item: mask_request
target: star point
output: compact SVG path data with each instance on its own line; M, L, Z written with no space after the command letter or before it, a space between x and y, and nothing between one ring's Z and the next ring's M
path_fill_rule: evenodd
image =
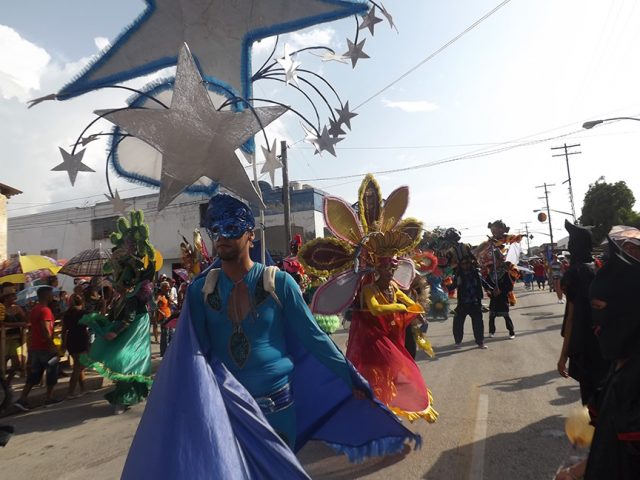
M350 111L349 108L349 100L340 108L335 109L338 114L339 118L338 119L338 123L346 125L351 131L351 119L359 115L358 114Z
M375 11L376 9L375 4L364 17L362 22L358 29L362 30L368 28L372 36L374 35L374 29L376 24L382 22L383 20L375 15Z
M111 203L114 213L117 213L123 216L125 215L127 210L130 205L120 198L118 190L116 190L113 197L106 195L105 196L109 201Z
M292 81L299 86L298 79L298 74L297 69L301 66L301 62L295 60L291 55L291 47L285 43L284 50L284 57L276 60L282 67L285 72L285 81L288 86Z
M306 133L305 140L306 141L314 146L315 150L314 154L321 154L325 150L335 157L337 156L334 148L336 144L343 140L343 138L333 137L329 134L328 128L325 125L319 135L302 126Z
M262 167L260 174L269 173L272 185L274 185L275 177L275 171L278 169L283 168L283 164L278 158L276 152L276 140L274 139L273 143L270 149L266 148L262 145L262 151L265 158L265 162Z
M63 158L63 162L51 169L51 171L67 171L71 185L74 186L78 172L96 172L93 169L82 163L82 161L86 148L74 154L69 153L61 147L58 148Z

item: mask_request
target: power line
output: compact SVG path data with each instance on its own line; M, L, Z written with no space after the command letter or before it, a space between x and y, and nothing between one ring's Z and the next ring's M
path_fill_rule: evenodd
M375 98L393 86L425 64L465 35L506 5L511 0L504 0L490 11L477 20L460 33L440 47L435 51L422 60L416 65L404 73L387 85L378 91L356 106L352 111L355 111Z

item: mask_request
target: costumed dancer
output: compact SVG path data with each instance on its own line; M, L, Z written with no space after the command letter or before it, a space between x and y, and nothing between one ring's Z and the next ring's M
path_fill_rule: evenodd
M325 197L325 222L336 238L317 239L306 244L298 256L310 270L324 272L335 277L317 290L312 303L313 311L334 313L352 305L347 357L368 381L378 398L399 416L413 421L421 418L431 422L436 421L437 413L432 406L431 395L415 362L404 346L406 329L417 316L424 313L424 309L401 291L409 288L415 272L414 263L407 259L398 259L400 255L413 251L421 239L422 224L414 219L401 219L408 205L408 187L400 187L389 195L384 205L380 189L373 176L367 174L359 190L358 217L349 204L335 197Z
M566 378L570 377L579 382L582 404L586 405L589 401L606 376L609 368L609 363L603 359L594 329L589 294L589 290L595 277L595 265L591 256L592 242L592 235L590 230L565 221L565 227L569 233L569 241L568 248L571 255L571 264L564 277L564 281L567 297L567 301L561 334L564 338L560 357L557 365L560 375ZM569 365L567 370L567 360Z
M333 343L318 327L302 296L299 288L290 275L251 260L250 251L255 238L255 220L249 207L231 196L219 193L210 200L205 221L221 263L221 268L211 268L193 281L188 290L176 335L156 377L154 387L130 450L123 474L123 479L158 478L308 479L294 454L311 439L324 441L353 460L402 451L407 440L420 441L419 436L412 434L375 398L368 386Z
M496 255L495 262L495 276L491 274L486 276L484 280L488 291L487 292L490 298L489 313L489 337L493 337L496 332L495 321L496 317L503 317L505 321L505 326L509 333L509 339L515 339L515 332L513 322L509 314L510 306L510 295L513 290L513 281L510 272L501 255Z
M111 234L111 241L114 245L110 261L105 266L105 274L112 275L114 288L119 297L115 302L107 316L95 312L84 316L80 322L86 325L97 335L87 355L82 355L81 360L88 368L92 368L105 377L115 381L115 389L104 396L114 408L114 413L120 414L147 397L152 382L151 373L150 318L147 304L152 300L153 288L152 279L155 273L155 251L149 242L149 229L145 223L142 211L131 211L129 221L122 216L117 223L117 231Z

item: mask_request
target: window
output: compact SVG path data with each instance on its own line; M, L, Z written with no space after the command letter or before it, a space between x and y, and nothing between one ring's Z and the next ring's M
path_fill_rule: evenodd
M97 219L92 219L91 223L92 229L92 240L101 240L109 238L111 234L116 231L118 216L112 216L114 217L109 217Z
M206 227L206 214L208 207L208 202L204 203L201 203L199 206L200 221L199 224L200 227Z

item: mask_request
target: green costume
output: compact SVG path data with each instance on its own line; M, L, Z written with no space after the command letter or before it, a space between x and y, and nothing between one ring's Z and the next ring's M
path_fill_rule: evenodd
M111 274L117 291L126 292L116 303L106 317L97 313L86 315L80 321L85 324L97 335L88 354L81 357L81 361L88 367L115 382L117 388L106 395L107 400L115 406L130 406L138 403L147 397L152 381L151 372L150 320L147 304L152 300L153 286L150 280L155 272L155 251L149 242L149 233L141 211L135 211L130 214L130 223L124 217L118 220L118 231L111 234L111 240L114 245L110 262L105 267L105 274ZM116 338L109 340L104 336L110 333L116 333Z

